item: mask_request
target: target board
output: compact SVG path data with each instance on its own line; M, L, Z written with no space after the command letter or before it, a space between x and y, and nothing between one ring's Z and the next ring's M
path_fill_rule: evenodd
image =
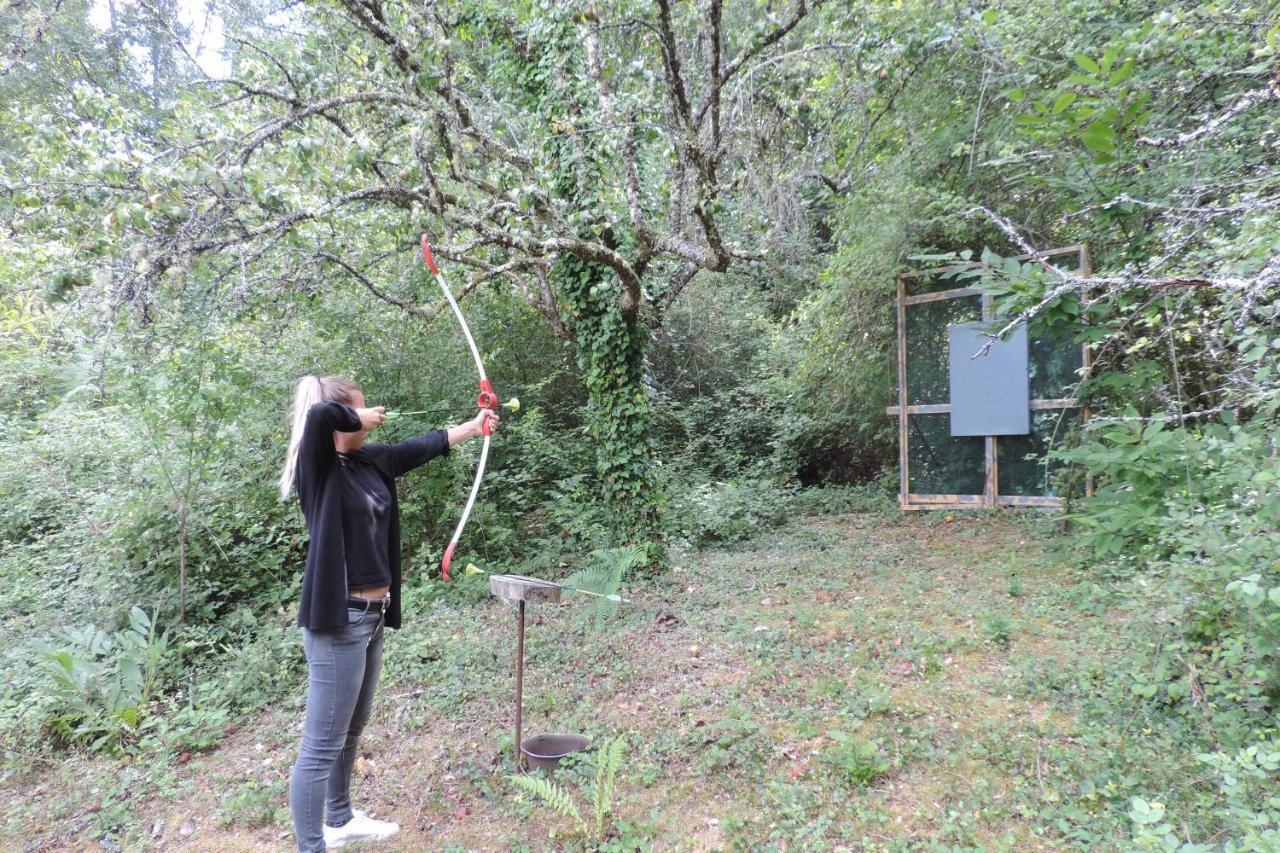
M992 327L986 323L966 323L949 326L951 436L1024 435L1030 433L1030 396L1028 335L1025 325L1018 328L1007 339L991 342L986 334ZM990 350L984 355L974 356L990 342Z

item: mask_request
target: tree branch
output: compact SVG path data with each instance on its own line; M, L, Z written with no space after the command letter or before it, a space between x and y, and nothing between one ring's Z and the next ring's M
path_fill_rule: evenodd
M1195 129L1171 138L1156 138L1145 136L1138 136L1137 141L1146 145L1162 149L1168 149L1180 147L1203 137L1216 135L1230 120L1256 105L1273 98L1280 99L1280 75L1270 79L1265 87L1253 91L1237 99L1233 104L1213 118L1207 120Z
M316 253L314 258L340 267L359 282L373 295L380 300L398 307L410 315L428 319L432 319L440 313L440 306L425 308L390 295L378 288L368 277L341 258L328 252L321 251Z

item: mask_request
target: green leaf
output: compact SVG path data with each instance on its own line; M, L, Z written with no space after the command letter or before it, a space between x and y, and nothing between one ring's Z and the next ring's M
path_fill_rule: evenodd
M1102 76L1102 69L1098 63L1083 53L1079 53L1075 55L1075 62L1083 69L1095 75Z
M1127 60L1111 74L1108 80L1108 85L1115 85L1129 78L1135 70L1135 60L1131 58Z
M1104 52L1100 65L1100 69L1104 74L1110 72L1119 53L1118 48L1112 47L1108 47Z
M518 787L538 798L555 812L574 820L579 831L585 835L587 827L578 808L567 791L549 780L539 777L510 775L506 778Z
M1058 97L1055 102L1052 110L1054 115L1060 114L1077 99L1077 94L1069 92Z
M1100 120L1092 123L1081 135L1082 141L1089 150L1108 154L1116 152L1116 133L1112 126Z
M1022 88L1012 88L1002 93L1004 97L1013 102L1022 102L1025 98L1025 90Z

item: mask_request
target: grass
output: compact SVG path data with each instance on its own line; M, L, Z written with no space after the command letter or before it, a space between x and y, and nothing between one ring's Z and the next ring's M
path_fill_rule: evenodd
M1087 592L1044 520L998 515L961 516L857 514L809 519L738 547L686 555L664 585L628 591L632 601L604 632L590 632L574 616L581 602L531 608L526 642L525 733L581 731L600 743L622 733L630 746L618 777L613 816L615 849L1033 849L1123 847L1130 796L1140 791L1167 802L1193 781L1168 732L1144 727L1139 711L1104 704L1107 675L1126 654L1119 617ZM377 849L556 849L571 844L566 820L546 813L502 777L511 771L514 612L499 602L416 610L410 600L405 629L390 636L379 702L364 741L355 786L357 804L402 823L403 832ZM291 845L284 789L301 723L302 677L297 690L274 708L244 721L212 752L142 755L130 762L68 754L0 786L0 847L84 848L103 838L129 849L258 849ZM565 772L567 785L588 784L589 767Z

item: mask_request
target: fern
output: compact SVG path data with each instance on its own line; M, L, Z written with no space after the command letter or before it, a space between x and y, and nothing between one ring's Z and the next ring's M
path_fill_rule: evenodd
M616 594L621 584L621 576L620 565L593 565L572 574L563 581L563 585L576 591L604 597Z
M567 790L547 779L539 776L510 775L506 778L547 805L555 812L576 822L578 833L584 838L589 838L597 844L604 840L607 819L611 813L616 776L622 765L625 752L625 741L620 735L600 748L596 755L596 775L591 804L594 812L594 834L582 817L580 810Z
M625 747L624 737L619 736L611 741L599 751L597 759L597 770L593 801L596 824L596 841L603 840L605 820L612 810L613 789L616 775L622 764Z
M590 600L581 613L581 618L601 626L616 613L620 599L618 595L624 578L629 572L645 563L645 551L638 546L598 549L592 552L590 565L566 578L562 583L565 588L587 593Z
M579 832L585 837L588 833L588 828L577 806L567 791L549 780L541 777L513 775L508 775L508 780L540 800L561 816L572 818L576 822Z

